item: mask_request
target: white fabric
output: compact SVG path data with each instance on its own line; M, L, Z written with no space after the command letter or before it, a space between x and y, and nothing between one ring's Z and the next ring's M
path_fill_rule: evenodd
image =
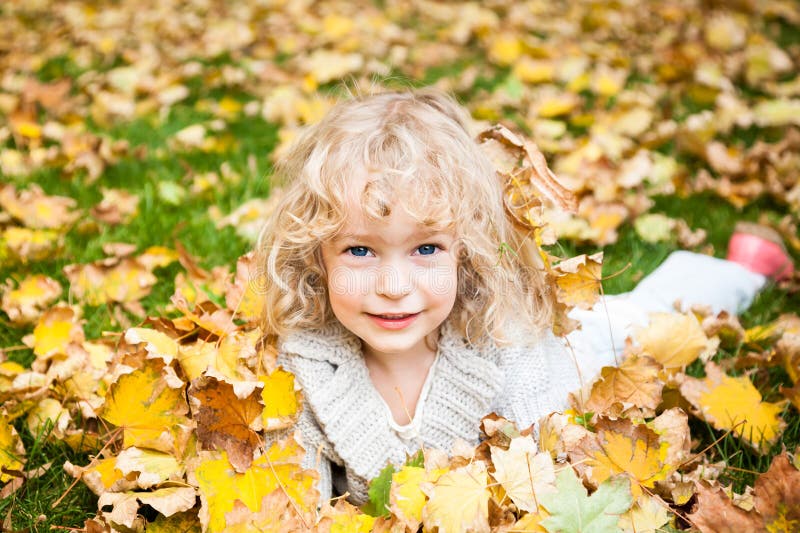
M710 306L716 314L723 310L735 315L747 308L766 281L765 276L750 271L735 262L685 251L675 251L661 265L639 283L633 291L618 295L605 295L591 310L575 309L568 315L581 323L581 329L574 331L567 336L568 343L574 352L579 363L583 382L591 381L602 367L616 364L627 337L632 335L637 328L647 325L649 313L674 311L674 302L679 301L683 309L698 304Z
M421 423L424 404L430 389L436 365L439 359L438 351L435 358L429 369L418 399L412 419L408 424L401 425L395 421L390 408L388 404L381 398L386 409L386 414L390 426L402 439L407 440L416 439L420 437L419 427Z

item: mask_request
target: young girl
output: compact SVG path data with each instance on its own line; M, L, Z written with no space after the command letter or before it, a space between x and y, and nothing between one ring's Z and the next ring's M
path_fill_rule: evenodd
M504 213L502 180L467 130L468 116L452 99L432 90L385 93L338 103L321 122L306 130L276 171L277 182L288 187L261 235L259 249L267 276L263 325L266 334L278 336L279 364L294 373L303 391L305 404L297 426L307 453L304 466L319 470L321 498L348 493L352 503L366 502L368 483L388 463L401 464L422 446L449 451L456 439L477 443L480 418L493 411L527 428L545 414L566 408L567 395L613 359L632 324L642 323L651 310L669 310L674 300L709 303L733 312L748 304L766 278L731 262L683 252L675 254L631 293L606 301L614 321L610 331L605 310L577 312L584 329L569 336L578 360L550 330L553 308L536 246ZM687 287L687 272L697 281Z

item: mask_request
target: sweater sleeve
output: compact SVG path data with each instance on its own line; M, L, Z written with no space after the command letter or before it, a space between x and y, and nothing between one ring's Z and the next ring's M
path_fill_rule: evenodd
M541 417L553 412L562 411L568 407L568 394L580 387L579 373L574 358L561 339L555 337L550 330L541 333L535 342L522 342L500 350L498 364L502 370L504 385L495 402L495 408L499 414L517 423L521 429L537 423Z

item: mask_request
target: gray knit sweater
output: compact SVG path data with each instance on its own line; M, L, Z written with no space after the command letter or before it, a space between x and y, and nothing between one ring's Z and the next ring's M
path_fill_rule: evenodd
M340 494L348 492L350 501L359 505L367 500L368 481L375 477L389 462L398 465L423 446L449 451L456 438L477 444L481 417L493 411L525 428L537 422L541 416L566 407L567 393L579 387L578 375L572 358L561 341L548 332L534 339L510 335L516 342L506 347L493 346L480 351L469 345L449 320L442 325L436 362L431 371L429 392L423 404L417 435L401 435L391 426L385 404L372 383L361 353L361 341L338 322L319 330L308 330L288 336L279 343L278 363L295 374L304 396L304 406L297 426L306 450L305 467L320 471L319 487L322 499L331 498L333 488Z

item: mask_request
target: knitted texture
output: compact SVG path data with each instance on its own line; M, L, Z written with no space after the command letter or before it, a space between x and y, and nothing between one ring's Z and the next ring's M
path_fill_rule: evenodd
M351 502L361 504L368 499L368 483L390 462L398 466L421 447L449 450L457 439L478 444L480 418L493 411L525 427L532 425L542 416L565 407L568 393L580 386L576 369L571 356L562 343L548 331L533 340L518 334L510 346L499 347L494 345L480 351L466 342L448 320L441 327L438 349L438 358L427 399L422 407L419 437L405 440L391 427L383 400L371 382L361 351L361 341L338 322L325 328L294 333L279 342L278 363L295 374L304 395L304 406L297 425L306 454L303 466L320 471L319 490L323 499L331 497L333 486L340 493L347 491Z

